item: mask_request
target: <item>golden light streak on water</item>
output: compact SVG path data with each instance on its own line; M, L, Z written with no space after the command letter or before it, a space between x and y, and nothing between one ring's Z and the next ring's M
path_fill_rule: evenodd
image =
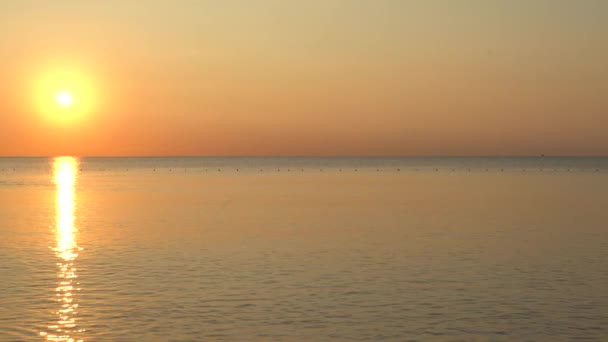
M39 333L49 341L61 341L74 342L83 340L75 337L85 331L78 328L76 321L78 305L74 299L74 293L80 290L78 286L76 269L74 263L81 249L77 244L77 237L78 231L75 225L75 209L76 205L75 192L75 185L77 180L78 166L78 160L73 157L58 157L53 160L53 181L56 186L56 197L55 202L56 210L55 229L56 245L52 248L59 260L58 265L58 278L56 290L56 297L59 307L56 313L58 317L56 323L48 326L48 331Z

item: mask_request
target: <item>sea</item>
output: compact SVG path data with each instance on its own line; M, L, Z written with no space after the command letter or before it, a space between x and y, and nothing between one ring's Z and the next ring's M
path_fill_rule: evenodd
M575 340L608 341L608 158L530 157L348 157L324 158L302 157L72 157L0 157L0 341L571 341Z

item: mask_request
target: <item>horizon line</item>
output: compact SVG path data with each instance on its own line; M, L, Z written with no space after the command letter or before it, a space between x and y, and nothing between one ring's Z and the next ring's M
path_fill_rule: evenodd
M592 154L588 155L557 155L559 154L551 155L542 154L538 155L523 154L503 155L452 155L432 154L410 155L79 155L62 154L58 155L0 155L0 158L53 158L66 156L80 158L608 158L608 155L596 155Z

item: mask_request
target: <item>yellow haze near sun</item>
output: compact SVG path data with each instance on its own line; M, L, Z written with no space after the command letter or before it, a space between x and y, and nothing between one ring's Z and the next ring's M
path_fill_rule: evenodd
M55 122L65 122L85 119L95 108L97 104L96 93L93 86L93 79L80 70L58 69L53 71L49 71L39 76L36 82L34 103L37 111L46 119Z

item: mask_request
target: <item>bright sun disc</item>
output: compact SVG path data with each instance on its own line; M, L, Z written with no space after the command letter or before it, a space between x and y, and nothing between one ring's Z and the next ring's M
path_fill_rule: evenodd
M94 110L98 109L97 92L94 88L94 78L83 69L74 66L70 68L63 68L57 67L50 71L41 73L34 82L34 99L33 104L36 110L40 113L42 117L52 122L60 124L75 124L87 119Z
M58 93L55 98L58 104L64 107L68 107L72 105L73 101L73 97L71 93L66 91L65 91Z

